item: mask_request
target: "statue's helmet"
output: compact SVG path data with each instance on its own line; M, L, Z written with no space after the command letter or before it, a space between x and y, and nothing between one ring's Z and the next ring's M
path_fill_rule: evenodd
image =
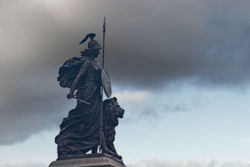
M95 40L94 39L96 35L97 34L91 33L90 33L86 35L85 38L78 44L80 44L84 43L89 37L91 39L89 43L88 44L88 48L91 49L101 49L102 48L99 43Z
M98 42L95 40L93 39L92 38L88 44L89 49L102 49L102 48Z

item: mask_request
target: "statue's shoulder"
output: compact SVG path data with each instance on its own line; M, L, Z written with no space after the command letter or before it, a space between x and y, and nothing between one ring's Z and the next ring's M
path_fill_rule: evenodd
M78 72L83 64L87 61L88 61L89 58L85 57L72 57L65 61L65 62L59 69L59 74L57 79L61 87L66 87L70 88L74 80L74 79L78 73Z

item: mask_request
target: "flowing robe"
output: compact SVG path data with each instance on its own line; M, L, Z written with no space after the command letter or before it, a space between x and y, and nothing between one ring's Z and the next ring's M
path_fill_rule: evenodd
M81 77L77 83L76 88L77 92L76 94L78 98L88 102L90 105L84 103L79 100L78 99L76 108L70 111L68 117L63 119L63 121L60 126L60 133L56 136L55 141L58 146L58 159L71 158L83 155L90 150L97 147L100 142L100 115L102 98L100 93L101 89L101 69L96 61L92 59L82 56L84 57L78 58L72 58L65 62L63 66L59 70L59 75L58 80L61 86L70 88L74 79L79 71L84 62L89 61L87 69Z

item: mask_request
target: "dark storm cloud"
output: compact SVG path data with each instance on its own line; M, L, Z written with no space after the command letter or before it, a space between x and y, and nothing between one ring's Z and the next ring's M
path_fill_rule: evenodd
M63 92L59 93L52 87L47 83L56 83L50 79L48 74L44 77L41 73L40 76L30 76L29 73L23 74L18 71L18 75L12 76L16 79L6 77L4 81L8 83L3 87L1 87L1 100L0 111L1 115L0 120L0 129L1 135L0 144L10 144L22 141L26 139L33 133L40 132L41 130L55 128L53 125L55 124L59 124L62 118L62 117L66 115L67 102L65 100ZM47 76L47 81L42 79L46 78Z
M78 56L80 51L85 46L78 46L78 43L86 33L93 32L97 33L99 42L101 41L102 21L104 14L108 17L106 48L106 67L110 73L112 81L116 86L133 87L143 89L155 89L177 81L191 81L196 84L218 86L231 85L235 86L248 84L249 76L250 49L249 45L250 27L250 13L248 9L250 2L246 0L236 1L230 0L224 1L206 0L159 0L155 1L149 0L129 0L125 1L109 0L102 1L94 0L56 0L52 1L46 0L41 1L33 0L18 0L12 1L0 0L0 75L1 79L0 90L0 118L1 144L13 143L25 139L32 133L54 126L58 118L58 110L63 108L62 101L66 92L59 88L56 82L57 69L68 57Z

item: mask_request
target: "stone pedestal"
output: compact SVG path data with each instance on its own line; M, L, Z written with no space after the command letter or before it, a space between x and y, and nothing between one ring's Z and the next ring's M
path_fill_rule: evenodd
M101 156L88 156L79 158L71 159L61 160L57 160L53 162L48 166L50 167L124 167L126 166L121 163L123 162L119 162L115 159L114 158L103 155L99 155Z

